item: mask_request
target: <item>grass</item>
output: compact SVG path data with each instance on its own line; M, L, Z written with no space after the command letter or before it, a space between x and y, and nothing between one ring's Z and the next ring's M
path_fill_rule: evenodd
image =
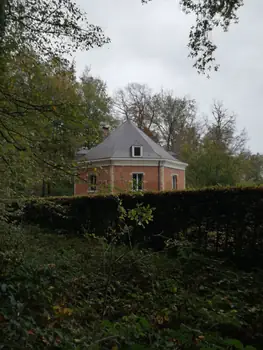
M130 349L134 350L157 349L262 349L263 339L263 270L243 271L232 263L221 258L207 257L194 253L190 247L156 253L149 251L130 250L126 247L109 245L102 241L92 237L80 238L45 233L36 228L13 228L5 227L0 234L0 266L1 270L0 295L0 349Z

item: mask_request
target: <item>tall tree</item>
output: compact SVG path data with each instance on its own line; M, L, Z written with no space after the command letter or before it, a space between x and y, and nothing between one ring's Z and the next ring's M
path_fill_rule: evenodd
M156 120L159 107L156 100L156 95L153 94L152 91L146 84L130 83L124 88L117 91L114 97L114 109L116 116L120 119L133 120L137 125L137 126L156 141L158 141L158 136L156 130Z
M233 113L229 113L229 111L224 107L222 102L218 101L214 101L212 108L212 119L209 121L207 121L207 132L205 138L210 140L217 145L217 147L230 153L231 154L236 154L244 151L245 146L247 139L245 129L240 132L237 131L236 121L236 117Z
M155 117L155 111L153 107L153 95L151 90L146 84L130 83L124 88L117 91L115 95L115 110L117 115L122 119L133 120L137 124L140 129L146 126L150 129L152 125Z
M106 84L99 78L92 76L91 72L89 68L86 68L80 78L80 82L79 87L81 94L82 101L84 108L84 113L88 121L92 121L94 125L96 125L98 133L95 138L94 131L93 129L91 137L87 138L83 146L90 148L100 141L103 136L100 130L100 125L105 124L112 128L116 125L116 121L112 115L113 101L108 93Z
M245 131L238 132L237 128L235 115L227 111L221 102L214 102L211 113L212 117L206 121L206 129L204 134L201 139L199 147L197 151L189 157L189 166L188 170L189 178L189 184L194 187L199 187L221 185L234 185L241 182L244 172L245 164L243 155L246 151L246 135Z
M167 150L171 151L177 155L180 158L186 145L192 148L194 147L199 137L198 134L198 124L196 120L196 105L195 101L187 98L179 98L174 95L173 92L163 90L155 96L156 116L154 123L160 135L160 139Z
M108 94L106 85L101 79L93 77L89 69L85 69L78 83L73 73L73 88L78 99L78 104L73 107L78 112L81 124L75 125L74 130L63 123L56 123L53 127L52 137L50 140L49 156L53 157L54 162L58 155L68 170L65 174L58 174L49 170L50 178L45 174L42 190L42 195L51 195L67 193L73 194L72 173L70 170L74 164L75 152L83 147L90 148L102 141L103 136L102 132L101 123L106 124L110 127L115 126L115 118L114 120L111 113L112 101ZM73 68L69 66L69 74Z
M44 176L47 181L52 172L57 175L68 172L72 167L69 162L73 159L75 148L83 142L84 134L83 123L87 124L82 111L82 105L74 70L67 62L55 57L48 61L42 61L34 53L24 55L17 55L7 65L8 69L3 76L2 85L4 89L0 103L0 123L1 127L0 140L0 155L2 168L4 172L12 171L12 176L6 178L16 183L32 181L36 182ZM91 122L88 127L93 127ZM8 188L5 184L2 188Z
M218 148L216 144L210 140L204 139L198 151L194 153L189 157L187 172L187 182L189 187L200 188L209 186L228 185L235 185L240 183L244 165L239 157L231 155L221 148Z
M78 49L87 49L104 44L110 40L105 37L100 27L90 24L86 13L79 8L74 1L70 0L5 0L1 7L1 17L4 18L2 29L4 40L3 44L7 45L12 45L11 49L17 51L31 48L42 55L64 55L67 53L71 54Z
M56 187L61 186L69 193L73 187L72 182L75 152L82 146L92 146L101 140L101 129L100 125L102 121L112 122L111 112L111 100L107 94L106 86L101 80L85 73L79 83L76 78L74 65L58 58L48 61L40 61L33 70L31 65L37 61L35 55L30 60L28 55L16 60L14 67L10 67L8 72L12 72L6 83L11 83L16 90L15 94L20 100L27 99L27 101L38 101L41 106L53 102L52 108L38 111L29 111L25 108L23 122L27 128L19 130L19 137L30 142L22 142L25 149L23 153L31 156L31 165L35 167L31 174L26 173L27 181L24 186L20 186L21 190L32 188L29 183L29 179L34 183L33 192L42 196L59 193ZM16 122L11 118L7 118L5 122L5 128L8 132L11 128L16 133ZM10 169L18 162L11 162L7 157ZM20 158L21 152L15 152L13 157ZM20 169L17 173L21 176L24 169ZM16 118L21 115L22 109ZM9 105L9 110L13 107ZM3 117L0 122L4 121Z
M252 152L248 151L240 155L243 164L244 164L242 177L241 178L241 183L247 184L250 185L262 185L263 183L263 155L258 153L254 154Z
M75 140L75 145L79 142L84 130L87 129L87 122L83 130L83 111L81 97L77 88L74 75L68 64L64 59L65 55L74 52L78 49L87 49L107 43L108 39L104 35L99 27L89 24L85 13L71 0L8 0L1 2L0 13L1 26L0 77L0 121L1 125L0 140L0 172L6 176L1 176L1 189L7 196L26 186L28 181L39 178L38 174L45 169L45 173L66 174L72 168L69 164L68 158Z
M115 96L115 110L117 115L121 118L133 120L137 125L140 128L152 138L163 146L169 151L173 152L180 157L187 153L186 147L189 150L196 146L199 138L199 126L196 119L196 105L195 101L187 98L178 98L170 91L162 90L158 93L153 93L151 89L146 85L133 83L128 85L123 89L118 90Z

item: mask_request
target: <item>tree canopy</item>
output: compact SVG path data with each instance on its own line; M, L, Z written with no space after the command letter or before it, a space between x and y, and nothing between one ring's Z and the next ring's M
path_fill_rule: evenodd
M1 176L1 196L17 195L20 190L30 187L33 182L37 185L44 178L48 182L55 177L64 176L72 176L74 153L77 148L93 139L97 140L99 120L103 119L102 110L109 115L109 100L105 91L103 96L98 86L105 84L98 79L93 81L88 85L77 81L75 67L65 57L79 49L87 49L105 44L108 40L100 28L88 22L87 16L72 0L3 0L0 7L1 34L0 69L0 172L6 176ZM89 115L87 100L101 106L93 109L93 120Z
M109 41L105 36L100 27L89 23L86 13L79 8L73 0L4 0L1 7L1 36L5 45L13 50L32 48L42 55L60 55L71 54L78 49L84 49L86 50L95 46L101 46Z
M49 183L60 177L69 177L73 176L74 154L78 148L90 142L100 142L100 122L110 119L110 100L105 89L103 95L98 86L105 84L98 79L91 80L89 84L77 81L74 65L57 57L47 60L42 60L35 54L17 55L6 64L7 69L2 76L1 85L2 89L0 109L0 159L2 173L10 175L1 178L1 188L6 189L10 188L14 189L30 187L30 182L36 185L44 179ZM89 105L94 106L91 114ZM13 184L24 184L17 186Z

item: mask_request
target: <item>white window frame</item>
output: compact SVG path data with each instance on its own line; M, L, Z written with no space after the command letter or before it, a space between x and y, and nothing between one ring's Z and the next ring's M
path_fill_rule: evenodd
M89 174L88 177L88 192L89 192L93 193L97 191L97 175L95 174ZM95 179L95 184L92 184L91 182L91 178L94 177L95 177L96 181ZM95 187L95 189L92 189L92 187Z
M144 186L144 173L142 172L133 172L132 175L132 191L136 191L135 192L139 191L143 191L144 187L143 184ZM141 189L138 188L139 181L138 179L138 175L141 175L142 176L142 180ZM136 176L136 189L134 189L134 182L133 178L135 174Z
M172 190L177 190L178 188L178 174L173 174L171 175L172 181ZM174 187L174 178L176 178L176 187Z
M141 158L143 155L143 147L139 145L133 145L132 148L132 157L139 158ZM140 148L140 153L139 157L138 155L135 155L135 150L136 148Z

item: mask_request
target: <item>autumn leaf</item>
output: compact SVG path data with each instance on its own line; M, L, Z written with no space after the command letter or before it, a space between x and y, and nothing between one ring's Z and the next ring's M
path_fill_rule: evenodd
M73 312L73 310L69 308L62 308L61 306L57 305L55 306L53 306L53 310L54 310L56 314L65 315L71 316Z
M165 314L164 319L167 323L169 321L169 317L170 316L166 315Z
M57 313L60 313L61 308L58 304L57 306L53 306L53 310Z
M72 315L73 311L72 309L68 308L63 308L62 311L62 313L69 316Z
M158 315L156 318L157 323L159 324L163 324L164 320L162 316Z

